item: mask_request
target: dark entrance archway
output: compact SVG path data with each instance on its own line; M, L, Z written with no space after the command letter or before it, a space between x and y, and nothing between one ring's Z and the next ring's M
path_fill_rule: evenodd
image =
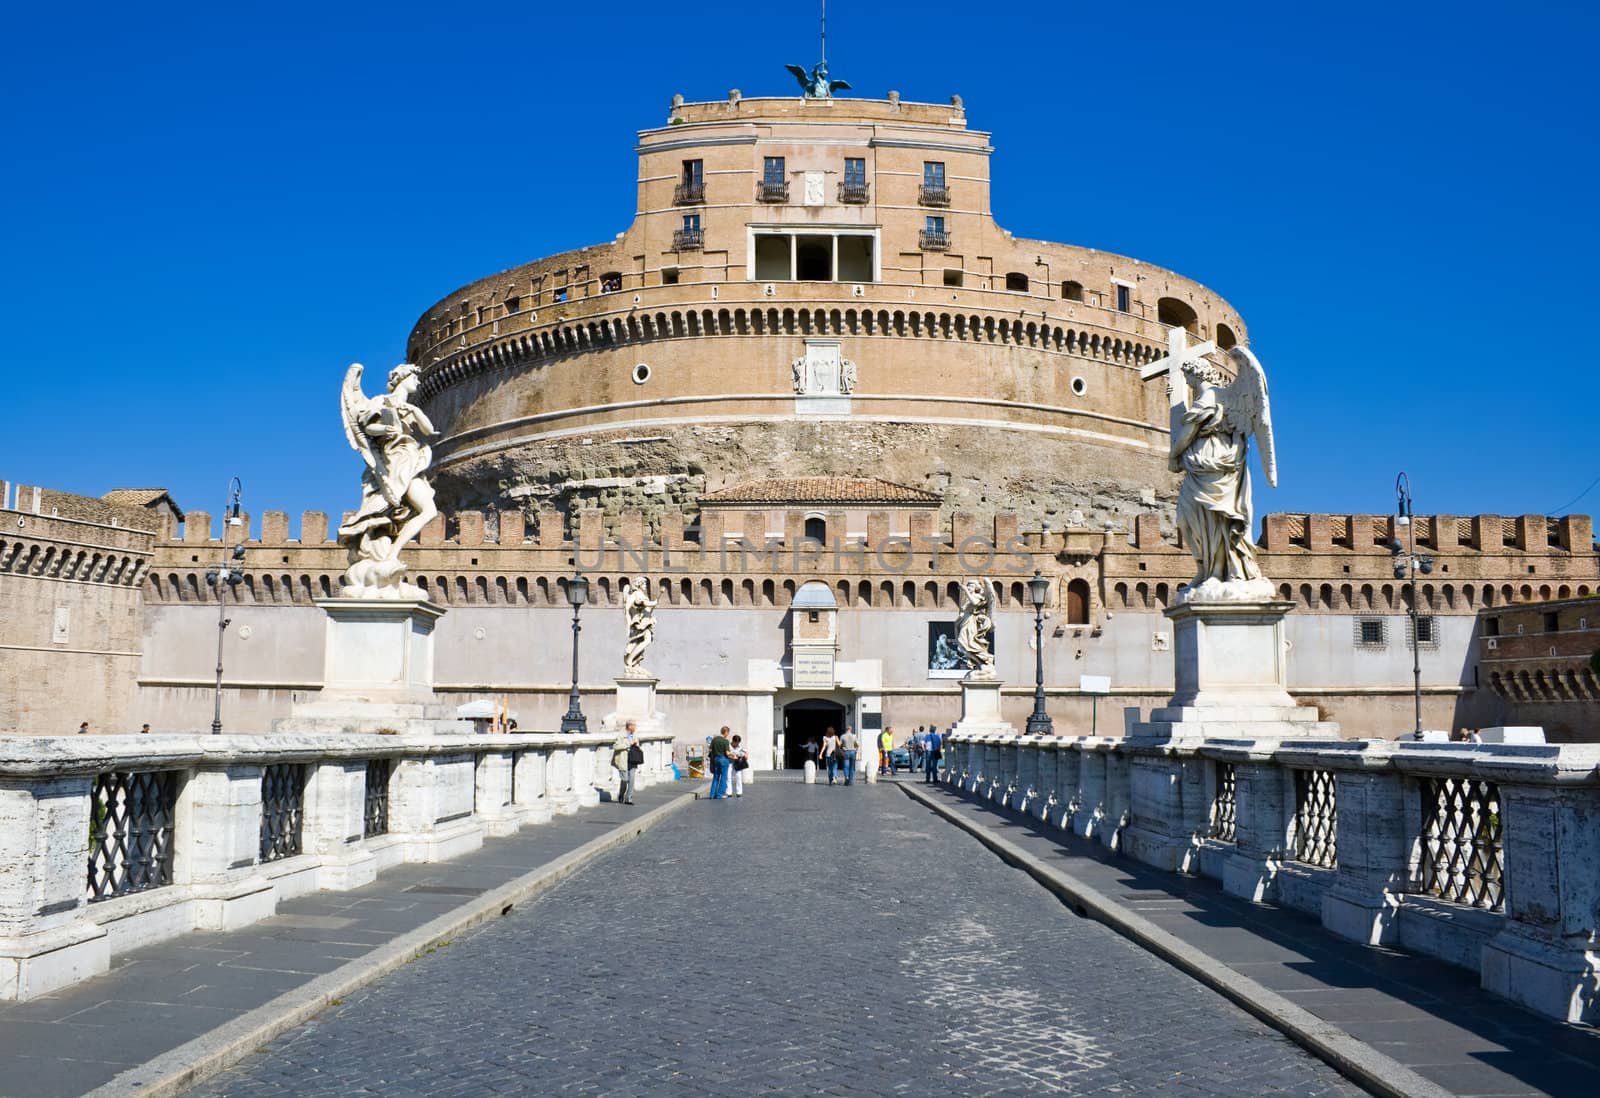
M807 741L814 740L819 744L829 726L841 733L845 725L846 711L844 705L824 699L811 698L788 703L783 707L784 736L784 755L779 764L786 769L801 769L808 756L804 748Z

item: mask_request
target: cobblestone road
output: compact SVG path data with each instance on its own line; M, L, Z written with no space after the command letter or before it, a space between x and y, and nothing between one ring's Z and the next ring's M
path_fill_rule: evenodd
M719 1095L792 1094L869 1095L1354 1095L1362 1092L1249 1016L1095 923L1078 919L1034 883L890 786L832 788L768 779L738 802L699 802L505 919L421 958L284 1037L197 1092L216 1095L487 1094Z

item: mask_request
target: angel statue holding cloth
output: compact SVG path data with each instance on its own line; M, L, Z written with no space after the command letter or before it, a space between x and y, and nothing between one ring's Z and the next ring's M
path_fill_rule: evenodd
M1168 373L1168 390L1171 418L1169 469L1183 474L1175 517L1180 534L1197 563L1197 573L1179 599L1183 601L1248 601L1275 597L1274 585L1261 573L1252 536L1253 513L1248 462L1249 441L1253 435L1259 446L1263 470L1270 485L1276 486L1277 474L1266 379L1260 361L1242 345L1226 352L1237 373L1230 383L1198 353L1180 356L1181 384Z
M349 562L341 593L348 598L419 599L427 597L419 587L404 582L405 565L399 559L401 552L437 513L432 487L424 477L433 456L426 440L437 433L425 413L411 401L420 383L418 368L408 362L395 367L388 376L388 392L369 398L362 392L361 379L364 367L359 362L348 367L341 391L341 411L347 439L365 462L361 505L338 529L339 542L347 548Z

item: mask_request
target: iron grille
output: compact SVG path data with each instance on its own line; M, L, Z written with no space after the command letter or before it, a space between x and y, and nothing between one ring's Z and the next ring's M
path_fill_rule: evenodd
M1297 861L1325 868L1335 868L1337 864L1337 818L1336 779L1333 772L1325 770L1294 770L1295 794L1294 852Z
M919 235L919 243L921 250L944 251L949 248L949 233L935 230L920 230Z
M697 250L703 248L703 229L682 229L674 231L673 240L674 251Z
M950 203L950 192L948 186L923 184L919 189L919 204L925 206L933 206L948 207Z
M789 181L785 179L764 179L757 182L757 201L765 203L783 203L789 201Z
M1499 790L1494 782L1462 778L1440 778L1421 781L1424 818L1420 885L1423 892L1454 902L1495 911L1503 909L1504 854Z
M368 760L366 767L363 825L363 837L368 838L387 834L389 830L389 787L393 760L385 759Z
M838 185L838 201L847 204L866 204L869 200L869 184L862 182L841 181Z
M88 890L90 903L172 884L175 804L178 786L178 771L152 772L110 772L97 775L92 791L88 869Z
M1233 842L1237 841L1236 824L1236 790L1235 769L1232 763L1218 762L1214 764L1216 783L1215 796L1211 807L1210 836L1224 842Z
M700 204L704 202L704 182L684 182L676 185L674 195L674 205Z
M308 769L302 764L275 764L264 767L261 786L262 806L260 827L259 860L264 863L301 854L304 808L304 793Z

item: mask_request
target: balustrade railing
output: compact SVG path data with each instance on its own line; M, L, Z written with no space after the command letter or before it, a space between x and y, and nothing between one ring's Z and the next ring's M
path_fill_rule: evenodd
M924 206L943 207L948 207L951 202L949 186L945 185L934 185L924 184L919 187L919 204Z
M705 199L705 190L703 182L682 182L676 185L674 193L674 204L683 205L702 204Z
M392 759L371 759L366 763L365 774L363 820L363 838L369 838L389 834L389 805Z
M179 774L173 771L100 773L95 779L91 796L88 871L88 897L93 902L171 885L174 855L173 837Z
M698 250L703 247L704 239L703 229L680 229L673 232L673 247L675 251Z
M1494 782L1452 777L1422 779L1420 786L1424 817L1418 885L1422 892L1456 903L1496 911L1503 909L1505 874L1500 795Z
M919 230L919 247L925 251L946 251L950 246L950 237L948 232L935 230Z
M857 182L841 181L838 186L838 202L845 204L867 204L870 196L869 191L870 184L863 182Z
M758 202L767 203L785 203L789 201L789 180L763 179L757 182L756 189L756 198Z
M1209 827L1209 836L1221 842L1237 842L1237 830L1236 770L1233 763L1215 762L1214 769L1215 793L1211 803Z
M1337 818L1336 777L1332 771L1297 769L1293 772L1295 795L1295 811L1293 835L1294 856L1297 861L1324 868L1334 868L1337 864Z

